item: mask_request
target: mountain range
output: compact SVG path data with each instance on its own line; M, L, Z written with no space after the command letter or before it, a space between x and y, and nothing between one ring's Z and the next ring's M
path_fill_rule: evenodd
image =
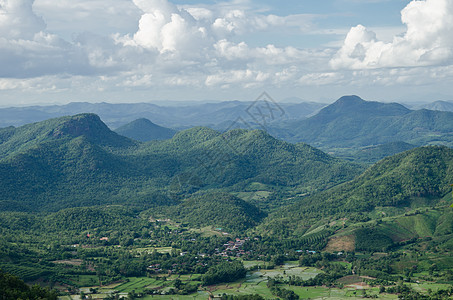
M8 299L24 298L57 299L58 292L34 286L30 288L10 273L26 281L58 288L64 298L68 294L82 298L109 298L171 297L207 298L219 294L224 299L237 299L228 292L234 291L240 299L339 297L379 297L417 299L450 299L452 294L453 207L451 193L453 180L452 113L428 110L411 110L399 104L364 101L356 96L347 96L309 115L294 117L302 106L295 106L290 115L273 102L227 103L205 107L191 115L188 108L174 108L170 126L160 122L168 117L144 119L139 111L122 116L120 111L112 111L124 124L114 131L95 113L84 113L53 118L16 127L10 126L0 129L0 290ZM196 120L200 123L215 121L209 126L183 127ZM215 113L211 116L203 115L210 109ZM321 150L301 141L317 145ZM427 291L418 292L420 286Z
M269 98L252 102L228 101L229 102L193 104L182 106L158 105L146 103L131 104L85 103L72 103L60 106L42 106L0 109L0 126L18 126L35 121L46 120L52 117L90 112L99 114L100 118L111 128L116 128L116 132L135 140L142 141L171 138L176 131L203 125L222 132L236 128L265 130L275 137L293 143L304 142L335 156L358 162L373 163L387 155L392 155L408 149L407 147L394 147L400 142L416 146L433 145L445 145L451 147L453 143L453 114L448 108L450 102L442 101L433 102L415 111L397 103L384 103L364 100L357 96L345 96L330 105L310 102L292 103L278 103ZM380 154L375 156L368 153L379 146Z
M337 159L305 144L292 144L275 139L264 131L236 129L223 133L204 127L197 127L177 133L172 139L142 143L122 136L112 131L95 114L83 114L52 119L15 128L10 127L0 130L0 166L1 210L57 210L68 207L122 203L144 207L159 205L172 205L181 198L200 190L213 189L226 189L230 191L246 191L249 185L260 184L271 194L275 190L292 188L299 192L311 192L324 189L353 178L362 170L360 166Z
M334 103L320 110L316 115L302 120L288 121L277 127L272 127L269 131L274 135L291 142L304 142L329 152L335 152L339 149L359 150L365 147L375 146L392 142L404 142L418 146L434 144L453 146L453 112L433 111L424 109L420 110L411 110L398 103L385 103L366 101L357 96L343 96Z
M416 108L419 109L424 109L442 111L448 111L453 112L453 101L436 101L434 102L417 106Z
M383 159L361 175L364 169L359 165L338 159L306 144L291 144L277 139L262 130L235 129L222 133L206 127L197 127L176 133L171 139L144 143L124 137L112 131L95 114L79 114L25 125L17 128L9 127L0 130L0 187L3 192L0 199L0 211L55 211L72 207L117 204L126 204L139 210L152 208L156 212L185 221L192 220L191 213L198 215L214 211L207 202L224 198L230 210L247 212L244 223L254 227L263 217L263 211L277 211L268 217L271 221L279 214L298 221L291 222L302 227L313 218L371 212L378 207L411 207L415 205L431 205L449 193L449 183L453 181L453 152L450 148L437 146L420 147ZM413 148L411 144L397 143L388 146L400 151ZM386 109L391 106L380 108L381 115L387 115ZM396 106L403 115L408 114L404 108ZM329 114L321 111L321 117Z
M29 281L56 282L64 287L101 286L122 280L127 284L147 280L162 286L166 284L182 287L176 279L193 277L191 293L195 296L201 279L229 263L225 258L233 260L232 266L240 265L244 278L247 271L241 261L260 264L249 267L251 276L261 270L282 271L282 277L296 269L322 272L301 283L320 287L330 283L321 278L331 278L339 283L352 278L354 271L360 283L365 277L387 286L411 275L405 271L421 272L416 279L438 283L451 281L451 251L453 247L453 213L451 191L453 180L453 151L450 147L434 145L420 147L404 142L393 142L361 149L363 162L384 158L368 167L334 157L305 143L290 143L274 137L264 130L235 129L219 131L206 127L195 127L177 132L163 140L139 141L140 136L132 139L114 132L95 114L85 113L0 129L0 268ZM337 121L332 115L359 105L365 114L375 112L376 118L408 116L414 112L394 104L368 103L360 99L343 99L319 114L327 123ZM131 134L142 129L163 130L146 120L140 120L125 127ZM289 260L300 260L293 268L279 267ZM297 278L291 274L288 280Z
M175 129L185 129L197 126L209 126L215 128L219 124L223 122L227 122L226 126L217 129L226 129L230 123L240 118L249 122L253 122L253 118L247 113L247 109L257 103L252 101L224 101L226 102L202 103L200 104L194 103L176 106L171 103L158 105L149 103L114 104L108 103L96 103L76 102L63 105L19 107L0 108L0 127L19 126L29 123L36 122L58 117L83 113L93 113L99 115L102 120L111 128L116 129L138 119L145 118L159 125ZM313 113L327 104L312 102L302 102L300 103L279 103L277 104L284 113L279 119L283 120L303 118Z

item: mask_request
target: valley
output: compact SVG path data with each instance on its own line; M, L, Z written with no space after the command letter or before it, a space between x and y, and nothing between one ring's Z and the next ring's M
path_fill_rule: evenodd
M142 118L113 132L94 112L54 118L17 127L0 127L0 285L17 298L20 293L41 293L45 299L154 299L319 299L323 298L450 299L453 293L453 200L450 187L453 182L452 112L413 111L397 104L368 103L357 97L345 97L302 120L278 120L270 124L267 131L257 128L222 130L201 126L175 130L162 127ZM352 117L359 109L363 114L352 127ZM312 143L322 149L340 149L329 154L313 147ZM367 110L375 114L375 119L370 119ZM381 129L370 132L367 128L377 127Z

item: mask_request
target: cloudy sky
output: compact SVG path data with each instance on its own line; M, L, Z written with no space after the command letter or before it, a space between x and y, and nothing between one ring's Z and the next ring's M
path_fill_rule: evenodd
M0 0L0 106L51 103L67 103L73 101L106 102L145 102L159 100L252 100L265 91L278 101L294 96L305 100L330 102L346 94L357 94L368 100L392 101L453 100L453 0L287 0L283 1L233 0L228 1L184 0Z

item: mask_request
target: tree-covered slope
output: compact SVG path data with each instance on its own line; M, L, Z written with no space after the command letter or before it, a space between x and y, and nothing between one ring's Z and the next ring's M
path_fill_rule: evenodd
M252 182L258 182L268 185L278 186L297 187L311 191L324 189L337 184L355 176L362 170L359 166L336 159L306 144L291 144L274 138L262 130L249 130L235 129L222 134L211 129L199 127L178 133L173 139L159 144L146 145L144 151L148 153L174 153L179 159L181 168L186 172L190 172L206 185L225 186L242 185Z
M351 181L333 188L299 200L296 204L283 208L270 217L270 222L282 218L290 221L286 222L294 227L303 224L311 224L316 220L324 217L331 218L350 218L356 215L371 212L378 207L408 207L430 205L435 205L451 191L450 183L453 182L453 150L446 147L428 146L413 149L391 157L386 158L371 167L361 175Z
M149 120L144 118L141 118L122 126L116 129L115 132L119 134L138 141L145 142L153 140L163 140L172 138L175 135L176 131L171 129L160 126L155 124Z
M48 289L43 288L38 285L35 285L31 287L22 280L17 277L5 272L0 269L0 299L50 299L48 300L58 299L58 293L47 288Z
M90 142L100 146L113 147L129 147L134 145L135 143L127 138L119 135L109 129L100 119L97 115L91 114L79 114L79 115L63 117L25 125L17 128L9 127L0 129L0 159L21 152L25 151L44 142L55 141L61 140L65 141L82 136Z
M153 210L147 213L155 216L156 213L176 221L187 223L192 227L199 227L210 226L219 227L226 231L230 231L241 232L248 228L256 226L265 216L258 208L228 193L216 192L209 192L197 194L185 200L180 204L176 206L162 208L157 210Z
M429 207L410 210L408 212L393 216L387 216L381 213L380 216L368 221L363 222L357 221L353 222L348 220L344 226L335 232L335 233L330 239L327 249L331 251L357 250L362 251L388 251L402 246L411 245L410 248L435 249L444 249L450 252L453 248L452 238L453 236L453 209L444 206L435 208Z
M305 144L293 145L276 139L262 131L233 130L223 134L208 128L198 127L178 133L170 140L140 143L121 136L109 130L96 115L85 114L76 116L50 120L13 129L4 129L0 151L4 156L0 161L0 187L3 192L0 196L0 210L57 210L68 207L123 203L145 207L173 203L200 189L225 188L230 191L240 191L241 187L255 181L269 186L296 187L302 191L321 190L353 178L361 171L361 167L331 157Z

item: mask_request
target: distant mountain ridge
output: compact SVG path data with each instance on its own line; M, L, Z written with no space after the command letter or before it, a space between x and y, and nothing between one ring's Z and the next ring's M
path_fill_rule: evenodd
M437 101L430 103L419 106L417 106L417 109L424 109L440 111L448 111L453 112L453 101Z
M182 102L177 106L167 106L148 103L126 103L120 104L100 103L75 102L64 105L17 107L0 108L0 128L11 126L21 126L29 123L42 121L53 118L84 113L96 113L111 128L118 128L137 119L144 118L148 119L162 126L172 128L185 129L196 126L209 126L213 127L223 122L228 122L230 124L239 118L253 120L247 113L247 108L255 102L251 101L223 101L225 102L193 104L187 105ZM303 102L299 103L278 103L285 112L283 119L298 119L303 118L323 107L326 104L311 102ZM227 126L218 129L225 129L229 126Z
M343 96L334 103L320 110L318 114L303 120L287 122L280 128L272 127L271 132L277 136L284 132L284 139L293 142L304 142L325 150L338 147L351 148L358 148L400 141L420 146L430 144L441 144L453 147L453 113L427 110L420 110L414 111L396 103L385 103L366 101L357 96Z

